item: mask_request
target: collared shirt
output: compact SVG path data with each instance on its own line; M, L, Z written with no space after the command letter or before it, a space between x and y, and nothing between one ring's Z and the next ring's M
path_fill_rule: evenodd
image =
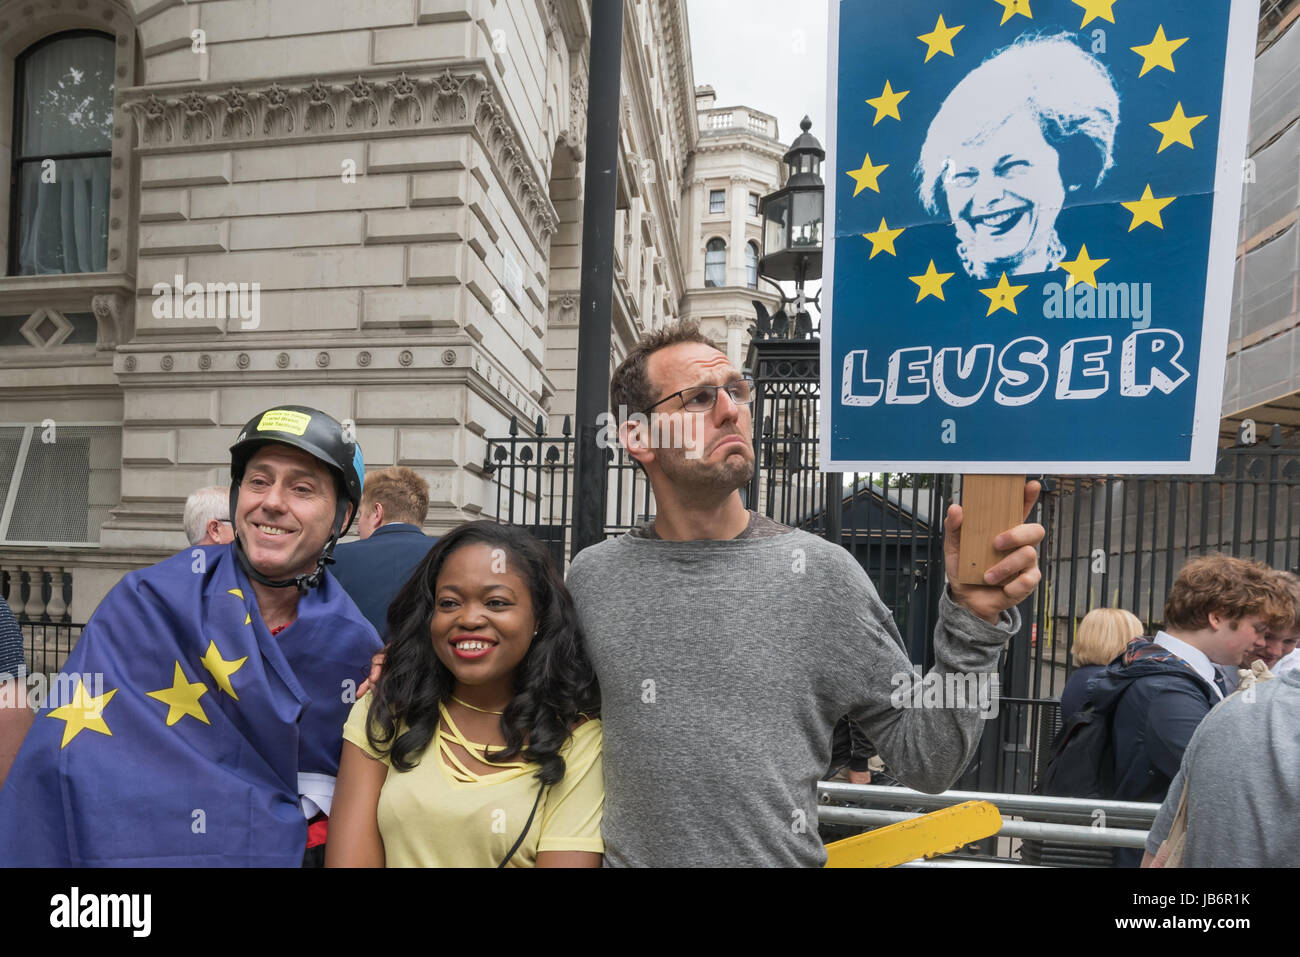
M1220 699L1224 696L1215 680L1216 674L1214 666L1208 657L1199 649L1163 631L1159 631L1153 641L1184 660L1213 688Z

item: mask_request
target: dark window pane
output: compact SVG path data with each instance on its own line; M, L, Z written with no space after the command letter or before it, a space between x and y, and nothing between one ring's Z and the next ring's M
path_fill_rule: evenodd
M21 275L100 272L106 269L109 195L111 171L109 157L56 160L55 182L42 182L42 166L37 163L24 164L19 172L18 193L18 271Z
M19 57L16 65L15 142L12 205L17 226L10 243L13 269L19 275L103 272L107 266L107 234L111 163L115 45L112 37L97 35L64 35L37 45Z
M115 52L112 37L96 35L67 37L49 42L21 57L21 101L18 105L18 118L22 134L17 153L18 157L44 157L62 154L111 150Z
M43 427L37 424L33 431L17 492L14 508L5 538L10 541L94 543L99 541L101 526L118 500L120 489L121 433L119 428L56 425L47 442Z
M706 245L706 257L705 284L706 288L722 287L726 285L726 252L725 243L719 239L713 239Z

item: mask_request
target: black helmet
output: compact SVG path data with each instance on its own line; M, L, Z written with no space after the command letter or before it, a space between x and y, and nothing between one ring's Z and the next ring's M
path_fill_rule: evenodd
M249 461L260 447L277 442L302 450L326 465L335 476L339 494L331 536L323 551L315 574L282 581L269 580L250 566L236 532L236 550L245 572L260 583L275 587L297 586L302 591L318 586L325 566L333 561L332 554L335 544L347 531L359 511L364 477L364 463L360 446L337 420L325 413L306 406L286 405L267 410L246 423L231 449L230 514L233 522L236 512L239 488Z

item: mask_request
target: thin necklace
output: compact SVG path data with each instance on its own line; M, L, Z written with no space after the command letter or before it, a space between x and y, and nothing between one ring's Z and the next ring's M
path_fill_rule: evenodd
M498 715L503 715L503 711L498 711L480 708L466 702L451 694L451 699L465 707L477 712Z

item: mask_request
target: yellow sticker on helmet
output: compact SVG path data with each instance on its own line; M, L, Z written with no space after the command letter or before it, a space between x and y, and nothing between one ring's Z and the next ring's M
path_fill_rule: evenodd
M257 427L257 432L272 431L278 431L300 436L304 435L312 416L298 411L280 409L267 411L260 420Z

